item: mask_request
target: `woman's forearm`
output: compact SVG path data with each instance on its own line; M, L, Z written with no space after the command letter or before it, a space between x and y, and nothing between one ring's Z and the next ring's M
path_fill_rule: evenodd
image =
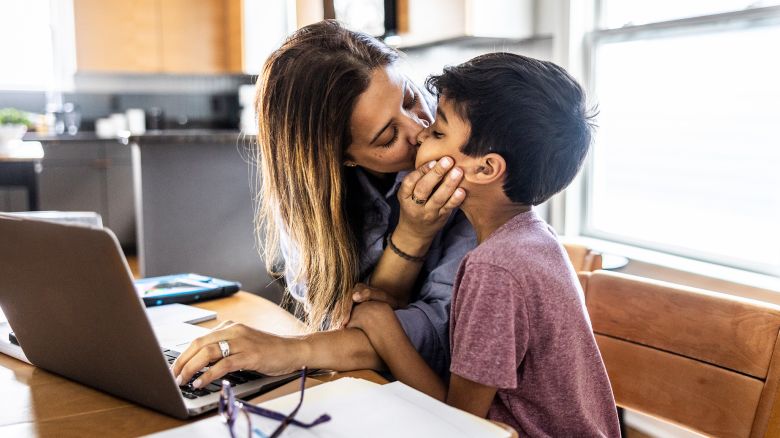
M384 251L371 276L370 287L381 289L391 294L401 303L408 303L413 288L423 264L405 259L394 252L388 244ZM402 230L396 229L391 236L393 244L406 254L422 257L426 254L430 246L432 239L423 238L410 235Z
M399 301L408 303L412 288L422 267L420 261L408 260L407 255L416 258L424 257L437 233L444 227L453 210L463 202L466 191L458 188L463 176L463 170L453 167L455 163L451 157L442 157L438 162L433 161L419 167L405 176L397 194L401 211L397 225L385 250L371 277L371 287L383 290L392 295Z
M352 328L314 333L297 338L298 344L295 349L295 356L298 368L305 366L312 368L328 369L338 371L346 371L362 369L369 369L380 370L384 369L383 362L375 351L367 336L362 330Z

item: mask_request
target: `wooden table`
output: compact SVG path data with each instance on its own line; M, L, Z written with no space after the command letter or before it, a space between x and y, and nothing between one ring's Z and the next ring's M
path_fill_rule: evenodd
M76 437L99 436L103 437L144 435L183 425L188 422L176 419L74 382L7 356L0 354L0 438L37 436ZM242 323L261 330L282 335L297 335L303 332L303 324L289 313L270 301L246 292L240 292L232 296L196 305L217 312L217 319L199 324L205 327L213 327L226 320ZM345 373L332 373L312 378L322 381L328 381L347 376L361 378L382 384L388 382L374 371L363 370ZM254 402L283 394L284 388L278 388L275 393L255 398ZM497 423L513 432L513 438L517 436L516 432L504 424ZM193 421L204 418L213 413L197 417Z
M136 436L155 432L182 425L185 421L178 420L63 378L41 369L0 354L0 431L0 437L37 436L75 437L96 436ZM198 307L217 311L218 318L201 324L206 327L212 327L225 320L240 322L265 331L285 335L293 335L302 333L303 326L298 320L275 304L263 298L244 292L240 292L231 297L202 303Z
M0 155L0 186L20 186L26 189L28 201L28 210L33 211L38 210L38 174L41 170L41 166L40 162L43 157L43 150L40 142L18 142L11 149L10 153Z

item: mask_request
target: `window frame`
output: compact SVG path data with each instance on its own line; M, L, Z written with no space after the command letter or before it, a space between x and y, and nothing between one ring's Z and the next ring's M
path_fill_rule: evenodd
M583 35L581 72L583 84L590 96L595 96L595 58L600 45L635 40L674 37L752 28L759 26L780 26L780 6L767 6L722 13L606 29L599 26L602 21L600 0L594 0L591 21L598 24ZM566 199L566 209L565 226L566 234L574 234L590 240L600 240L606 243L633 247L651 252L659 253L661 260L665 256L681 257L706 264L720 265L731 270L736 269L764 276L780 277L780 266L764 263L749 262L693 249L648 241L594 228L591 219L593 204L594 152L590 153L584 165L578 182L572 186Z
M51 41L51 53L47 53L46 56L51 56L52 65L49 74L50 78L43 83L34 84L0 83L0 90L14 92L45 91L50 94L58 95L64 92L74 91L74 77L77 71L76 58L75 25L73 0L48 0L49 9L48 14L49 37Z

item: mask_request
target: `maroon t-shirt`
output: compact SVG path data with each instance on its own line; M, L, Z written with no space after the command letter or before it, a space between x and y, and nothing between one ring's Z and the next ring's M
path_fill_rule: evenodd
M521 436L586 437L597 436L620 437L614 400L604 365L594 338L579 281L553 230L532 211L515 216L493 233L463 259L458 272L451 303L450 340L452 352L451 372L472 381L498 389L487 417L515 427Z

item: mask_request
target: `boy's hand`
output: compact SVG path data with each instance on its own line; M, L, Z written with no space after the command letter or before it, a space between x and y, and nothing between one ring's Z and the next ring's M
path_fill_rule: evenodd
M377 301L369 301L355 306L352 311L350 320L347 325L348 328L357 328L362 330L371 338L371 330L382 330L386 317L395 318L393 311L388 304Z
M352 300L356 303L361 303L369 301L377 301L386 303L393 309L397 309L406 305L407 303L403 302L384 290L371 287L363 283L357 283L352 291Z
M352 300L349 304L349 308L344 309L345 318L342 321L340 328L350 327L350 322L356 305L365 302L380 302L389 305L393 310L404 306L408 303L403 302L389 293L381 289L371 287L363 283L358 283L353 287L352 294Z

